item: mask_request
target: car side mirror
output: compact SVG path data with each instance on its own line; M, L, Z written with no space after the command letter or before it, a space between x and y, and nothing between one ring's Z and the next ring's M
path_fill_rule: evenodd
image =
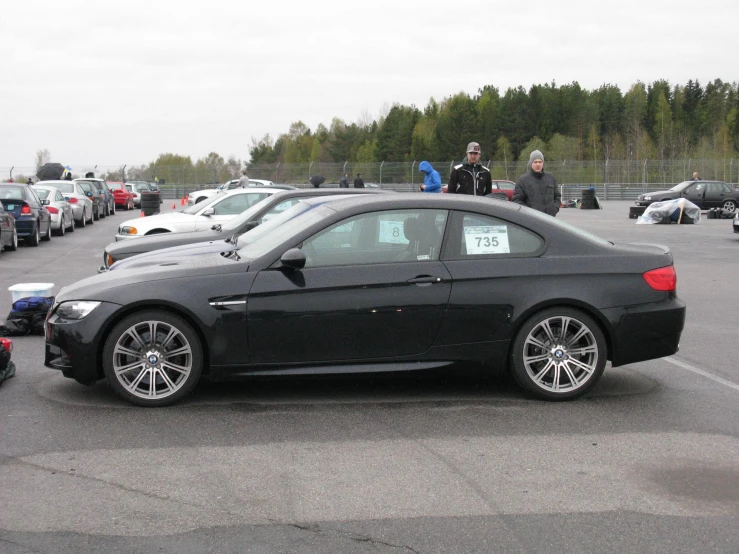
M257 220L251 220L246 223L245 232L247 232L253 229L259 225L259 221Z
M215 212L214 208L210 207L212 208L208 208L202 212L201 216L211 216L215 214Z
M286 268L295 269L295 270L304 268L306 261L306 257L304 252L298 248L292 248L283 254L280 259L281 264Z
M51 201L47 199L45 199L41 201L42 205L47 206L51 204Z

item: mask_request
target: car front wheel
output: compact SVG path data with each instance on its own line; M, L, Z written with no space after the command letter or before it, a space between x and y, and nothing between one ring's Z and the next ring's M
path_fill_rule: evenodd
M546 309L527 320L520 330L513 344L511 369L516 382L529 393L541 399L552 400L570 400L582 396L597 384L605 368L607 356L607 347L604 335L597 323L589 316L579 310L563 307Z
M103 353L103 366L104 372L114 391L124 399L137 405L151 407L173 404L190 393L198 381L202 372L203 358L201 343L191 326L179 316L164 312L144 311L129 315L116 325L106 340Z
M736 202L733 200L726 200L723 204L722 206L723 210L733 213L736 209Z

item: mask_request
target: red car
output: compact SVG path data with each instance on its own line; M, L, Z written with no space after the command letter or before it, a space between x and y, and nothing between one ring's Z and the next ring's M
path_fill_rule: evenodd
M515 188L515 183L511 181L505 180L493 180L491 193L501 192L505 194L508 200L511 201ZM442 188L442 192L446 193L448 186L444 185Z
M134 209L134 196L127 188L123 182L108 182L107 184L113 193L116 207L121 207L126 210Z

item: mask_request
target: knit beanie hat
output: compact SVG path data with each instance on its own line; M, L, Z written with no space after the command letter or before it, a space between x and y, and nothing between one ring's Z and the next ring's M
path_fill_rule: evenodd
M530 163L538 159L544 161L544 157L540 150L535 150L531 152L529 162Z

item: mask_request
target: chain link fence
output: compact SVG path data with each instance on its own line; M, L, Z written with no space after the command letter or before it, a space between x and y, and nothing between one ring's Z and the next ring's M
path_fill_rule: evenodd
M581 188L596 186L598 198L632 200L640 193L668 188L682 181L689 180L696 171L703 180L718 180L734 184L739 183L739 159L715 158L715 159L579 161L575 160L547 161L544 168L553 174L560 185L565 199L579 198ZM350 186L357 174L361 174L364 182L399 191L416 191L424 176L418 169L419 161L360 163L353 162L333 163L316 162L296 163L251 164L247 166L249 178L269 180L278 183L309 187L308 181L311 176L321 173L326 179L324 187L337 186L345 172L349 175ZM119 165L114 166L80 165L72 166L73 177L82 177L89 172L112 181L144 179L149 181L164 180L163 190L165 197L178 198L200 188L211 188L229 179L239 177L224 168L177 166L148 167ZM512 162L486 161L485 165L490 169L493 179L514 181L526 171L526 161ZM0 181L12 179L25 182L29 177L35 177L35 167L0 167ZM430 162L445 182L452 167L462 160Z

